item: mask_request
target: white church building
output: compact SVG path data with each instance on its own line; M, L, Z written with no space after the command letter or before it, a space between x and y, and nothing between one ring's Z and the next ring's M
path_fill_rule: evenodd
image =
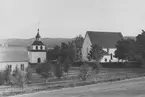
M90 52L91 46L91 45L95 45L96 44L101 46L106 53L101 60L101 62L114 62L118 61L118 59L114 57L116 48L115 46L117 42L118 41L122 39L123 39L123 35L119 32L107 32L91 31L87 31L85 37L82 48L82 60L84 61L88 61L88 53Z
M0 71L3 70L7 68L12 71L16 69L16 66L19 70L24 71L25 71L27 67L31 64L43 63L47 60L46 57L47 56L46 53L46 47L40 39L41 38L39 34L39 28L36 36L35 39L35 40L30 47L30 48L19 46L14 46L4 45L0 46Z
M46 47L40 39L41 38L39 32L39 28L36 36L35 39L35 40L30 47L28 51L29 62L33 64L38 63L43 63L47 60L46 57L47 56L46 53Z
M11 71L15 70L16 68L16 66L19 70L24 71L25 71L29 64L28 61L29 61L28 56L28 52L26 47L12 46L0 46L0 71L5 69L7 68Z

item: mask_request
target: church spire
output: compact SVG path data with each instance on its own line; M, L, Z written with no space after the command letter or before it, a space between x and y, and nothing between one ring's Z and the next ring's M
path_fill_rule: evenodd
M39 32L39 20L38 23L37 33L36 37L35 37L38 42L40 38L41 38Z

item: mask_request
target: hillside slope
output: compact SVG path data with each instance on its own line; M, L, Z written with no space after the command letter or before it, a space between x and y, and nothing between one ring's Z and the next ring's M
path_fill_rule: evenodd
M30 46L32 44L35 39L34 38L28 39L18 39L14 38L12 39L0 39L0 44L4 44L4 43L9 45L22 46ZM54 47L55 45L59 45L63 42L67 42L66 43L71 41L74 39L68 38L43 38L40 40L44 42L43 43L49 47Z

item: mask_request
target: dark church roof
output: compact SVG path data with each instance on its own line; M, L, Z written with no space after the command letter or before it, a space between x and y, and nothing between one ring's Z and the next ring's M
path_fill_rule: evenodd
M115 46L118 40L124 39L123 38L123 37L121 33L119 32L103 32L91 31L87 31L87 33L89 37L92 44L92 45L97 44L99 44L101 47L106 48L115 48Z
M44 45L42 41L38 41L36 40L31 44L34 45Z
M38 28L38 32L35 38L37 39L31 44L34 45L44 45L42 41L39 40L41 37L39 33L39 29Z

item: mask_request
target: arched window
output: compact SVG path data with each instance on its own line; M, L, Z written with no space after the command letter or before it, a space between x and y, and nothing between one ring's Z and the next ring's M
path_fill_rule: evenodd
M41 63L41 58L38 58L37 61L39 63Z

